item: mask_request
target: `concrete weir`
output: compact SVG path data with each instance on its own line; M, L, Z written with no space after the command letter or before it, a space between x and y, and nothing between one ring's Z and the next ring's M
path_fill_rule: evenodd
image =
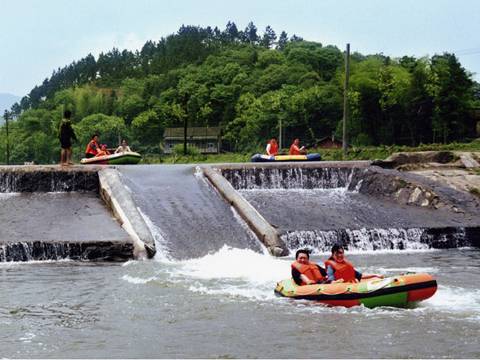
M203 173L224 198L228 202L232 205L257 236L260 241L265 245L270 253L275 256L284 256L288 255L290 251L285 243L281 238L280 232L267 221L255 207L250 204L243 196L236 191L235 187L234 174L240 179L246 180L248 172L259 170L291 169L307 169L318 168L318 164L304 163L258 164L245 164L228 164L201 166L200 168ZM350 168L362 168L368 166L370 162L343 162L342 166Z
M335 243L341 242L352 248L361 250L439 248L471 246L480 246L478 235L480 231L480 201L470 194L433 185L426 179L410 176L395 170L382 169L366 161L347 162L248 164L228 164L201 166L205 175L221 194L237 211L273 255L282 256L302 247L309 247L321 251L327 251Z
M114 174L115 170L97 166L78 166L66 167L33 165L35 166L0 166L0 217L2 224L0 231L0 261L56 260L60 259L104 261L125 261L129 259L152 256L154 252L153 238L143 231L142 224L135 215L136 208L128 199L125 188L119 187Z

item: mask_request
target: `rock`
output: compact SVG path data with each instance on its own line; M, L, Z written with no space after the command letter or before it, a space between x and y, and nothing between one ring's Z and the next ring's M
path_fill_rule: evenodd
M465 168L476 168L480 167L480 164L468 153L462 153L460 156L460 160L462 164L463 164Z

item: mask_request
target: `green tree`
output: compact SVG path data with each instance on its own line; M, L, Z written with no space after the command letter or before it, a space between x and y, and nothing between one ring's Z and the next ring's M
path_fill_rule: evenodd
M99 135L101 143L107 144L110 148L118 145L119 138L128 137L127 128L123 119L115 116L109 116L102 114L93 114L84 118L78 123L73 126L79 142L78 147L79 152L81 153L86 145L90 140L92 135L96 133Z
M275 41L277 37L274 30L268 25L265 29L264 33L261 40L260 41L260 45L268 49L271 48Z

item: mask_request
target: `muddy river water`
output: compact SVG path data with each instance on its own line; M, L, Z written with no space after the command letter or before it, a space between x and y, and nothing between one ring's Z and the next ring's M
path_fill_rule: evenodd
M291 258L278 259L247 249L224 247L217 252L192 260L171 260L159 254L154 261L131 261L123 264L56 262L0 263L0 356L9 358L26 357L56 358L165 357L264 357L271 358L336 357L363 358L367 357L480 358L480 292L478 288L480 272L480 251L471 249L362 252L349 254L349 258L361 271L394 274L410 271L431 273L437 278L439 287L435 296L412 309L378 308L328 308L311 302L290 300L276 297L273 292L276 281L289 276ZM318 254L313 260L324 260L327 254Z

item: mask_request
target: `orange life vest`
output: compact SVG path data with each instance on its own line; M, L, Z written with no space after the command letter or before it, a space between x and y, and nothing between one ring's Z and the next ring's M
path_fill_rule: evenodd
M289 150L289 155L301 155L300 150L298 146L294 144L292 144Z
M302 274L306 276L311 280L315 282L323 281L324 279L317 265L313 263L303 264L299 263L298 261L294 261L291 265L291 267L297 270ZM303 280L302 281L301 285L307 285Z
M85 152L87 154L97 155L98 151L98 145L96 141L92 139L87 145Z
M267 155L272 156L276 156L278 153L278 144L273 142L270 142L270 147Z
M333 267L335 280L342 279L346 282L355 282L356 277L355 276L355 270L352 264L349 262L345 260L341 263L337 262L334 259L330 259L325 262L325 266L326 270L329 266Z

